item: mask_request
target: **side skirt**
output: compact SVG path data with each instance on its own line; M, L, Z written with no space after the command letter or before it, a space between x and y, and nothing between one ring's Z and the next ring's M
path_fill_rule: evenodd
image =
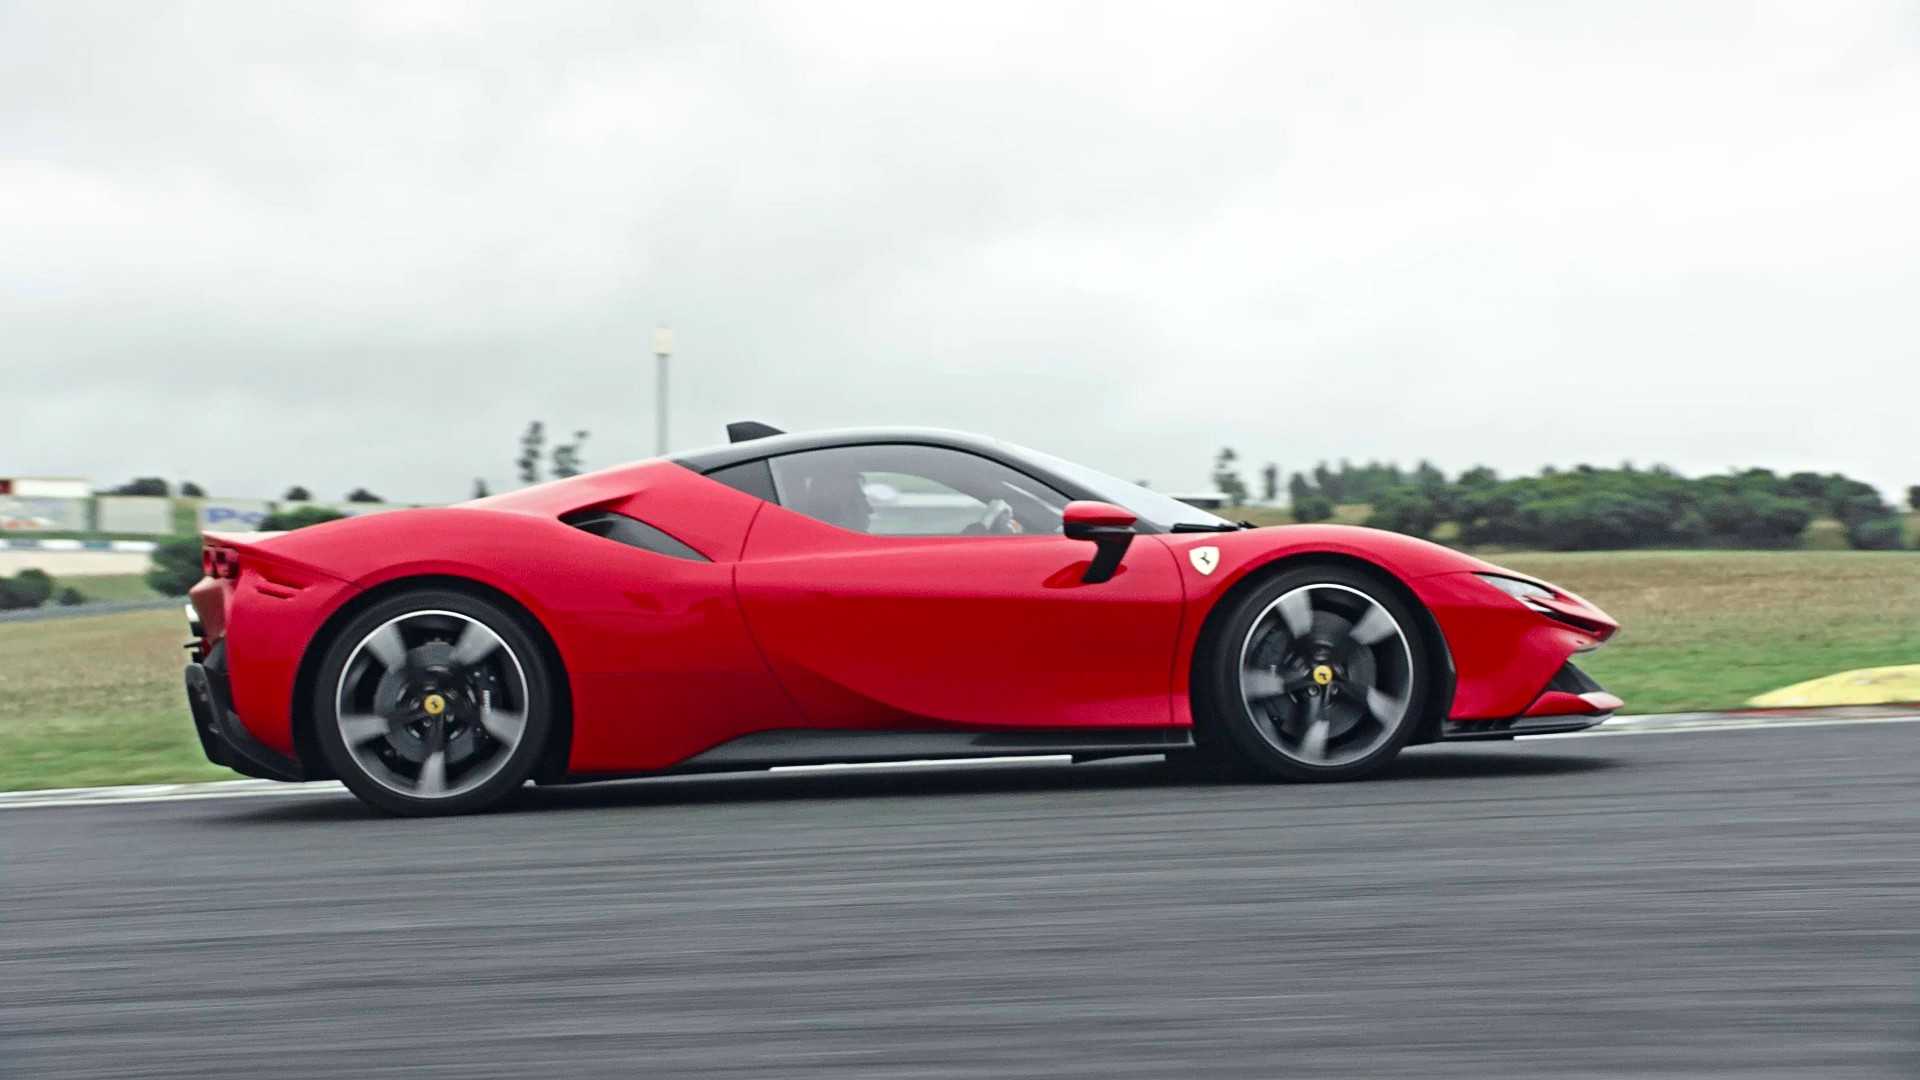
M853 763L952 758L956 759L1028 755L1115 755L1156 753L1193 747L1191 728L1134 729L1070 729L1002 731L874 731L854 729L788 729L758 732L736 738L692 757L673 771L757 768L779 765Z

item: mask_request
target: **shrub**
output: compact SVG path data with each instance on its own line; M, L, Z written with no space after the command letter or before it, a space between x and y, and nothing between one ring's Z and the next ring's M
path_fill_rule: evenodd
M141 477L111 489L109 494L131 496L166 496L170 493L169 486L164 479L156 477Z
M1805 503L1780 497L1761 491L1745 491L1736 493L1717 493L1702 499L1698 511L1701 534L1705 540L1718 546L1769 548L1797 547L1813 515Z
M1404 486L1387 490L1374 504L1366 523L1370 526L1428 539L1444 515L1442 509L1433 497L1423 490Z
M292 510L275 512L264 517L259 524L260 531L289 531L317 524L344 519L347 515L328 508L316 506L304 506Z
M1656 501L1622 492L1605 491L1590 493L1571 493L1527 504L1522 507L1523 525L1531 535L1532 542L1554 550L1603 550L1625 548L1647 543L1649 538L1663 534L1667 520Z
M1821 502L1826 499L1827 493L1828 479L1816 473L1808 472L1796 472L1783 482L1783 494L1812 502Z
M1461 540L1467 544L1480 545L1501 542L1512 530L1512 524L1518 509L1518 490L1513 482L1503 483L1491 482L1463 488L1456 501Z
M1890 514L1877 518L1871 518L1847 525L1846 533L1849 545L1857 550L1897 550L1903 546L1903 530L1899 517Z
M1890 508L1885 505L1878 490L1871 485L1836 474L1829 476L1825 502L1828 513L1843 524L1848 525L1882 516L1890 512Z
M1308 523L1324 521L1332 517L1334 510L1333 502L1324 495L1315 492L1302 499L1296 500L1292 507L1292 514L1295 522Z
M198 536L172 538L159 542L152 556L152 566L146 574L147 585L158 593L169 596L184 596L202 576L202 543Z
M66 586L59 589L55 597L55 602L61 606L77 606L86 602L87 597L76 588L71 586Z
M39 608L50 598L53 592L52 578L43 571L36 568L30 568L21 571L11 579L0 579L0 610L13 610Z
M12 589L25 600L22 606L31 608L41 606L52 597L54 590L53 580L45 571L35 568L20 570L13 578Z

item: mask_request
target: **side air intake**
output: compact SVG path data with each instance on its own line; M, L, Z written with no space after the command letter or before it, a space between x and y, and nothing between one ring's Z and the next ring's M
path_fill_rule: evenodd
M640 520L607 510L584 510L562 516L561 522L597 536L628 546L666 556L694 561L711 561L707 557L676 538Z

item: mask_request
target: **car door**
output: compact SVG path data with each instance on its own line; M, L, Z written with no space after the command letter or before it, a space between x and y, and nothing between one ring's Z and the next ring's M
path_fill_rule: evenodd
M868 445L805 451L770 460L774 499L755 520L735 575L739 598L752 632L810 727L935 729L951 726L1046 729L1166 726L1173 722L1169 696L1172 650L1180 628L1182 585L1173 554L1155 535L1137 536L1114 577L1094 585L1081 581L1095 548L1058 532L1066 496L1000 462L953 448L915 445Z

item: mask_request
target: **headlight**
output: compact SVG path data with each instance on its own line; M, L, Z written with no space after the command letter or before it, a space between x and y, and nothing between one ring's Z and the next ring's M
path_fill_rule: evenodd
M1528 581L1494 574L1479 573L1475 575L1487 583L1535 610L1545 612L1550 611L1539 601L1555 599L1557 595L1551 590Z

